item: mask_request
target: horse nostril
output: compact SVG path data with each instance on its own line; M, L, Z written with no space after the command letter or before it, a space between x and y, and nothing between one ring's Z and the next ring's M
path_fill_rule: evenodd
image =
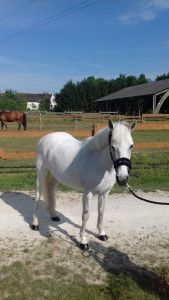
M125 186L127 184L129 176L124 177L126 178L121 178L118 176L116 176L116 180L119 185L121 186Z

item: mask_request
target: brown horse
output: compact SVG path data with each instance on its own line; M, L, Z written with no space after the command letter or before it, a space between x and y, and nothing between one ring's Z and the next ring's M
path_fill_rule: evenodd
M17 121L18 125L18 129L19 131L21 127L21 123L23 126L25 131L26 129L26 114L20 111L11 111L9 112L5 111L1 111L0 114L0 118L2 130L3 130L3 126L5 125L7 131L7 126L6 122L10 122Z

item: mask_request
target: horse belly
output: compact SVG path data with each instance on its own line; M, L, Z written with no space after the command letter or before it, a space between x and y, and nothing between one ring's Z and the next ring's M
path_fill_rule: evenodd
M48 168L57 181L71 188L81 190L82 192L83 188L83 187L81 183L80 177L77 171L77 168L72 166L68 166L62 161L55 159L55 161L52 165L48 165Z

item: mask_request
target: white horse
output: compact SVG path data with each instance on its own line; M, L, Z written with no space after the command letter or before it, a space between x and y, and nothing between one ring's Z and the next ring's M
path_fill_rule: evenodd
M91 199L94 194L98 194L98 219L97 226L100 240L107 240L103 225L103 218L105 203L107 197L115 182L122 186L126 185L129 177L128 170L130 166L131 149L133 146L133 140L131 136L131 131L135 128L136 124L135 120L130 124L118 123L114 125L110 119L107 127L99 131L92 137L88 138L82 142L77 140L67 133L63 132L52 133L45 136L38 142L36 153L36 163L37 179L35 197L35 204L33 216L33 222L31 226L32 230L39 230L37 214L38 202L42 194L47 208L53 221L59 221L55 208L56 204L55 192L56 185L60 182L69 187L83 191L82 201L83 199L82 225L80 232L81 241L80 248L84 250L88 249L88 245L85 231L87 221L89 217L89 206Z

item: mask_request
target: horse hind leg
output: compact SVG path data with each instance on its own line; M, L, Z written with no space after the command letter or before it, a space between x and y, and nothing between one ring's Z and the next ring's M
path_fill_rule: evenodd
M46 172L41 171L37 172L37 177L35 195L35 201L34 208L32 225L29 227L33 230L39 230L37 213L38 209L38 204L42 194L45 201L45 205L47 210L48 210L49 196L48 189L49 183L51 179L51 177L50 172L44 171Z
M57 213L55 209L56 207L56 187L58 183L58 182L53 176L49 185L49 203L48 207L51 218L54 221L60 221L60 219L57 215Z
M35 201L34 205L33 218L32 225L30 225L30 228L33 230L39 230L38 219L37 214L38 208L38 204L42 193L41 188L41 184L39 178L37 177L36 187L35 196Z
M48 212L49 210L49 213L53 221L58 221L60 220L58 216L57 217L55 209L56 205L56 186L58 183L58 181L53 177L49 171L48 170L46 174L44 177L42 188L42 192L43 198L45 202L45 207Z
M18 132L20 130L21 126L21 122L19 120L18 122Z

